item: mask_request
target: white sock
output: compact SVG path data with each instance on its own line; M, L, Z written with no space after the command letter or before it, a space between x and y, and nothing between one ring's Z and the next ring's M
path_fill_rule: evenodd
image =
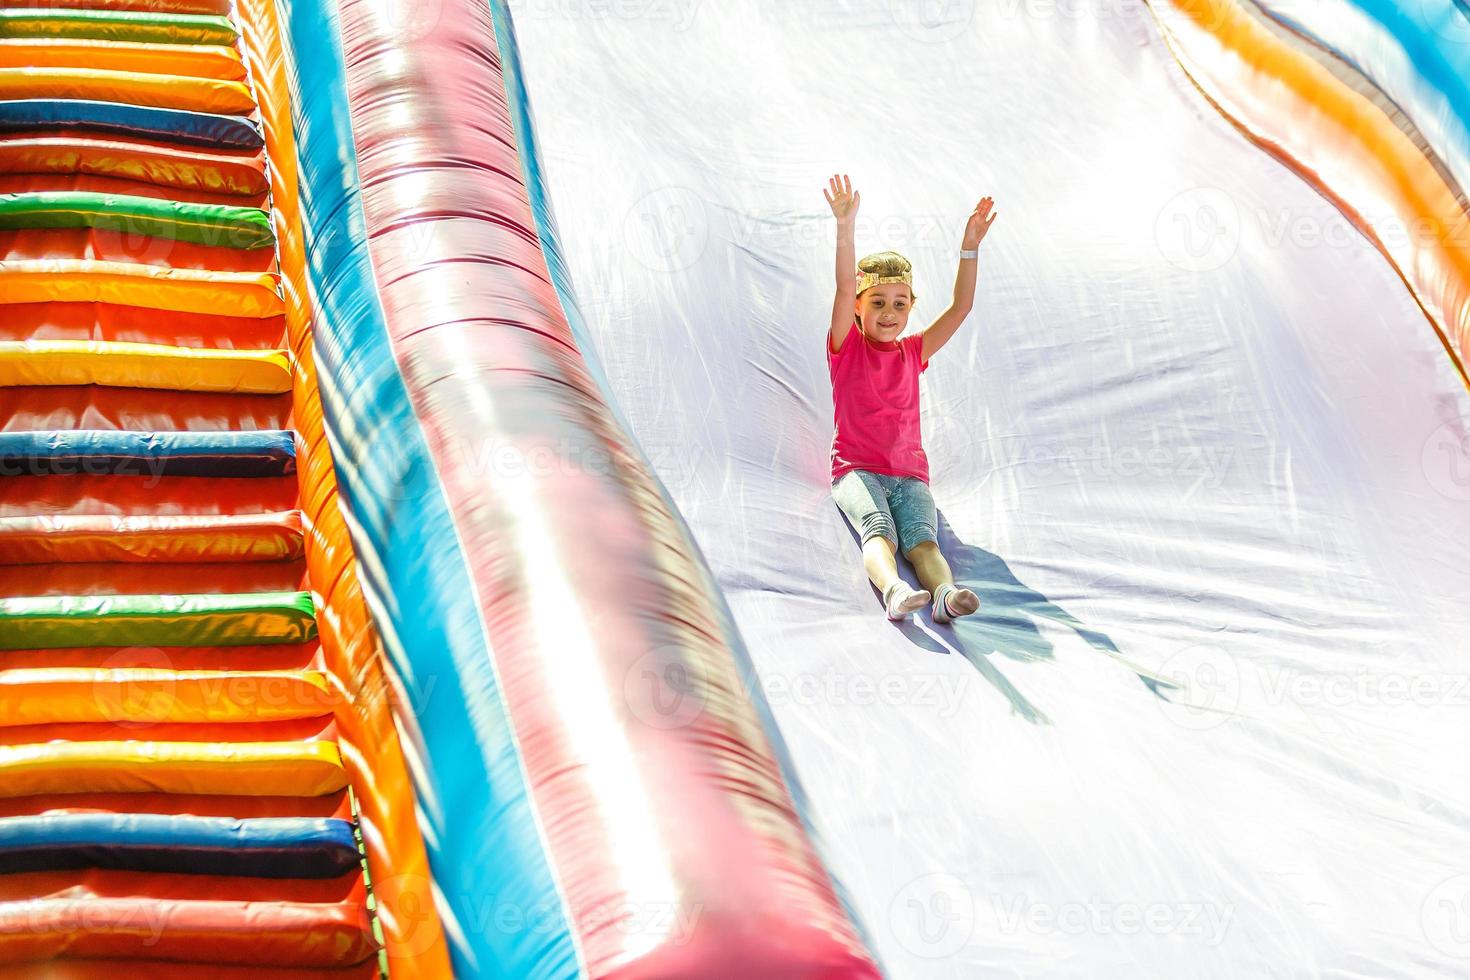
M892 584L884 595L884 602L887 615L891 620L901 620L931 601L931 595L927 590L913 590L905 583L900 581Z

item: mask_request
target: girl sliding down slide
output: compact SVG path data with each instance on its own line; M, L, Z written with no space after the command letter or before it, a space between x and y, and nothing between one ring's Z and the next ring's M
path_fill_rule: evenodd
M932 618L941 624L977 611L980 600L972 590L955 586L951 569L937 546L935 507L928 484L928 463L921 441L918 377L933 356L957 331L973 307L980 244L995 220L992 197L982 198L967 220L951 304L928 328L900 339L914 301L911 262L895 252L874 253L855 263L855 221L861 199L846 175L833 175L824 194L838 223L835 294L827 344L834 408L834 433L831 454L834 499L862 540L865 571L882 596L888 618L899 621L932 600ZM895 557L899 547L915 569L924 588L915 591L898 577Z

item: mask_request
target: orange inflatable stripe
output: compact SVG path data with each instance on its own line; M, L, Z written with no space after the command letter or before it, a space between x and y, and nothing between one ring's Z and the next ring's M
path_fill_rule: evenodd
M1324 66L1282 40L1230 0L1151 0L1151 7L1181 65L1210 100L1256 142L1312 183L1363 231L1392 264L1434 326L1463 377L1470 357L1470 217L1462 211L1453 190L1403 131L1368 99L1342 83Z
M236 81L243 81L247 75L238 51L228 46L109 41L93 39L61 39L16 38L0 40L0 68L88 68Z
M12 797L54 793L101 792L156 792L256 796L318 796L346 788L347 779L336 743L325 741L299 742L240 742L99 741L95 742L51 742L0 747L0 796Z
M319 717L332 714L336 699L324 674L316 671L180 671L144 668L96 670L60 667L0 671L0 726L106 721L136 724L265 721Z
M197 78L176 75L89 68L0 67L0 99L68 99L91 100L213 113L247 114L254 110L255 102L246 86L238 81Z
M171 515L163 516L49 515L0 518L0 555L5 562L17 565L100 562L143 563L181 563L218 561L271 562L298 559L304 550L300 511L255 514L208 516Z
M290 366L284 350L252 351L183 348L149 344L58 340L47 341L0 342L0 386L97 385L207 392L232 392L254 394L275 394L291 390Z
M57 174L83 174L114 177L182 189L222 194L259 196L268 189L263 154L181 147L138 140L70 134L54 136L0 139L0 173Z
M191 313L213 313L260 318L279 315L283 310L275 274L167 268L142 264L69 259L0 261L0 304L47 302L97 302Z
M298 434L298 472L307 532L307 561L312 581L323 596L316 610L322 654L328 671L344 690L344 704L337 714L343 755L360 807L360 822L389 969L394 980L436 980L453 975L447 946L437 911L425 847L417 819L415 790L393 715L393 681L387 676L379 639L370 619L339 499L314 368L311 300L307 284L304 238L299 215L298 174L279 7L276 0L239 0L237 9L242 45L249 59L271 166L270 177L286 303L286 317L296 374L292 423Z

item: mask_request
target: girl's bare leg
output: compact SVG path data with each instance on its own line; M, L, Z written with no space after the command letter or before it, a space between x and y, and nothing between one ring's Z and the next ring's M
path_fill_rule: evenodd
M886 595L888 589L894 582L899 581L896 564L896 555L894 546L885 538L878 536L869 539L863 546L864 566L870 580L881 594Z
M922 585L934 596L934 616L937 621L947 622L956 616L968 615L978 610L979 604L978 596L972 590L955 587L951 569L936 543L931 541L925 541L913 547L905 555L914 566Z
M953 576L949 565L935 542L925 541L915 546L906 553L906 557L913 564L921 584L933 594L941 585L953 584Z

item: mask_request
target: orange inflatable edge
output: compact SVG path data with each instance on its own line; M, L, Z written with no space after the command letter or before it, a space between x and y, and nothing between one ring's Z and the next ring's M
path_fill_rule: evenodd
M1461 209L1453 191L1407 135L1365 97L1341 83L1328 69L1269 31L1232 0L1149 0L1149 5L1176 60L1205 97L1246 136L1307 180L1359 228L1389 261L1431 323L1465 384L1470 387L1465 365L1470 359L1470 217ZM1353 204L1368 194L1389 205L1402 229L1416 229L1411 237L1380 227Z
M414 790L394 719L394 685L385 670L378 637L370 621L338 496L316 383L303 233L299 221L296 154L279 16L273 0L240 0L237 11L248 69L255 88L266 140L288 333L294 357L294 415L298 438L298 471L307 530L306 555L312 588L320 591L316 603L321 649L327 670L342 691L344 708L338 714L341 752L358 800L369 869L390 971L395 978L436 978L453 976L442 926L435 909L427 855L415 814Z

